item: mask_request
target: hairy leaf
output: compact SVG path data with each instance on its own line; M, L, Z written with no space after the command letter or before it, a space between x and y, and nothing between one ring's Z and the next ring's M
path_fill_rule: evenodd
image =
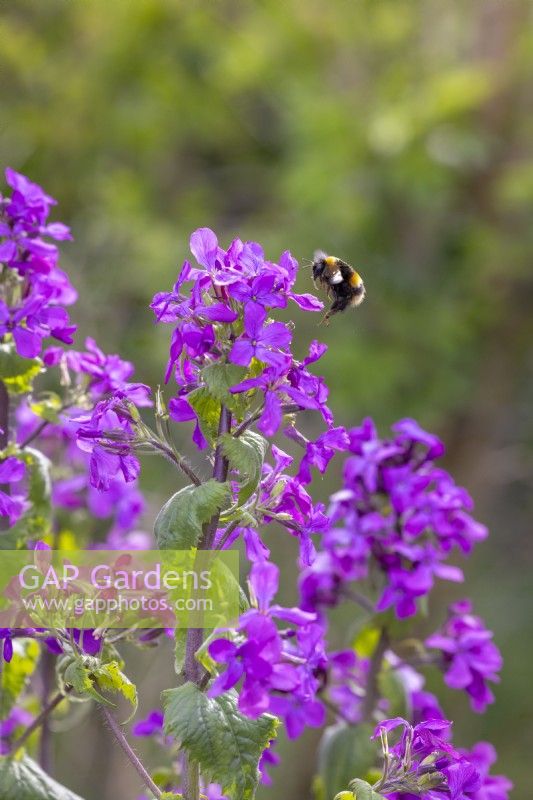
M37 763L27 756L20 758L8 758L0 756L0 797L4 800L82 800L79 795L72 792L45 773Z
M132 706L132 715L124 722L128 722L134 715L137 709L138 703L136 686L129 679L121 670L119 665L115 660L101 665L91 674L101 690L121 694Z
M180 549L185 550L196 546L202 534L202 526L209 521L214 514L228 505L231 498L229 484L211 479L199 486L192 485L185 487L172 496L162 508L156 518L154 531L158 545L161 549Z
M205 367L202 371L201 375L211 395L226 406L241 420L246 408L246 402L243 394L233 394L229 391L231 387L236 385L242 381L247 373L247 369L238 365L216 362Z
M194 761L198 763L205 780L220 783L224 794L233 800L252 800L258 783L258 764L262 753L271 739L275 737L278 721L272 715L262 715L256 721L246 717L237 710L237 696L233 691L215 698L209 698L191 682L162 693L165 712L165 731L176 738Z
M91 698L101 703L112 706L113 704L101 695L96 689L91 674L91 670L85 664L81 658L74 658L66 668L63 674L64 684L72 686L75 691L83 697L84 695L87 699Z
M103 664L97 659L90 657L74 658L64 671L63 676L63 682L72 686L77 693L107 705L115 705L100 693L100 691L117 693L123 696L133 707L132 713L126 722L134 715L137 709L137 691L135 686L122 671L118 662L113 661Z
M221 405L220 401L205 387L199 387L188 394L187 399L197 414L201 429L205 437L213 444L217 436Z
M223 435L220 439L221 449L231 468L239 472L241 488L238 501L241 505L246 502L255 490L260 480L264 460L268 447L268 442L264 437L252 431L245 431L238 439L230 434Z

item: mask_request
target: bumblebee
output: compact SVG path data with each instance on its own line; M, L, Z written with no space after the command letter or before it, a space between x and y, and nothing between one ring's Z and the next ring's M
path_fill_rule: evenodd
M365 288L361 276L349 265L337 257L329 256L321 251L316 251L312 263L312 272L315 285L320 284L326 286L328 297L334 301L321 322L328 325L330 317L351 307L359 306L365 297Z

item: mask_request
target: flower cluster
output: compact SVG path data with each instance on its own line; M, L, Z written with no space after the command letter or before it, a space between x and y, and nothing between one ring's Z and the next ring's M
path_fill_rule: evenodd
M312 295L293 292L298 264L288 251L282 254L278 263L267 261L261 248L257 243L234 240L226 251L219 247L215 233L203 227L192 234L190 244L199 268L185 262L171 293L157 293L152 303L157 321L174 324L166 380L174 376L179 392L169 405L170 416L177 422L195 421L193 440L200 449L206 448L207 442L198 421L198 388L205 384L205 367L217 362L226 362L241 368L242 381L236 380L229 388L234 395L254 390L261 393L262 399L258 415L258 427L265 435L273 436L280 427L285 406L318 409L329 423L332 415L326 405L327 389L323 381L310 373L307 367L322 356L325 346L313 343L308 356L301 362L295 361L289 349L293 332L288 325L268 319L268 309L286 307L289 298L306 311L319 311L324 306ZM249 368L255 375L247 375Z
M466 691L470 697L473 710L477 712L483 712L488 704L493 703L494 697L486 681L498 682L498 673L502 666L502 659L499 650L492 640L493 635L480 618L472 614L472 604L466 599L450 606L449 617L442 630L426 639L426 647L440 650L442 667L445 673L445 683L452 688Z
M58 248L48 240L62 241L71 238L68 227L60 223L48 223L48 216L55 201L38 186L11 169L6 169L6 183L13 190L10 197L0 197L0 260L5 267L1 278L0 314L0 335L5 337L8 333L13 337L19 355L30 359L40 354L44 338L52 337L66 344L72 343L75 326L71 325L65 306L72 304L76 299L76 294L66 275L58 266Z
M425 690L417 659L403 661L388 627L391 608L399 618L413 617L438 578L460 582L463 572L449 561L457 550L467 555L487 531L471 517L472 500L436 462L445 452L442 443L409 418L395 424L391 439L381 440L371 420L352 430L336 425L328 403L328 386L313 370L327 348L314 340L304 357L293 354L293 323L273 319L271 314L293 302L299 313L320 311L323 304L312 295L295 293L298 264L288 251L272 263L257 243L235 240L224 250L211 230L202 227L191 235L190 248L196 262L185 261L172 291L156 294L151 305L157 321L173 326L165 382L171 384L171 400L133 380L134 366L117 355L106 355L91 338L81 350L71 349L73 330L65 309L77 296L59 266L56 242L71 236L65 225L47 223L53 200L28 179L9 170L5 173L13 195L0 199L0 333L2 346L55 372L63 393L27 391L11 414L8 444L0 459L0 512L17 536L32 508L27 489L31 484L35 441L51 470L52 513L44 537L88 516L99 521L89 547L148 547L152 539L137 527L145 505L138 484L140 452L161 453L190 483L184 493L189 499L200 489L196 547L228 548L241 541L250 564L249 607L231 627L214 632L199 659L195 637L187 636L182 676L213 698L236 689L240 712L255 720L266 711L283 719L289 738L325 723L327 711L344 725L367 725L397 712L398 694L411 719L382 720L375 733L384 750L384 772L374 789L390 800L421 797L425 800L507 800L510 782L489 772L496 754L485 742L468 751L453 746L450 726L436 698ZM449 686L466 690L477 712L493 700L487 682L496 681L502 659L482 621L465 600L452 606L444 627L417 647L423 663L439 663ZM12 669L21 639L37 638L53 653L96 662L106 657L123 635L107 631L0 628L1 657ZM276 603L280 571L271 560L268 535L278 524L297 540L300 606L288 607ZM329 650L327 610L344 600L355 601L367 612L368 647ZM176 450L171 423L192 423L194 451L207 451L212 484L226 500L211 504L202 475ZM314 470L323 475L337 454L344 456L344 486L332 496L329 508L314 500L309 490ZM134 725L132 733L172 748L161 711L155 710ZM17 707L0 726L0 753L8 751L15 728L27 719ZM298 412L317 411L325 430L312 440L300 430ZM184 759L180 751L169 770L163 792L180 792ZM270 743L257 763L264 783L271 781L266 770L279 760ZM218 783L199 782L207 800L224 800L225 774ZM280 433L304 452L298 460L267 440ZM142 646L152 646L163 630L124 631ZM153 431L139 410L154 404L156 425ZM388 734L401 736L389 747Z
M337 604L347 584L372 576L381 583L382 589L376 605L377 612L393 607L400 619L416 614L418 599L430 593L436 577L458 582L463 579L461 569L446 562L455 548L468 555L475 543L487 536L486 528L471 517L472 501L465 489L456 485L448 473L434 464L444 450L442 443L434 436L423 431L414 420L405 419L393 425L394 437L389 440L380 440L372 420L366 419L361 427L349 430L348 456L344 466L344 487L332 497L329 515L335 525L323 536L320 556L302 577L301 586L304 607L313 610L321 606Z
M377 791L390 800L414 800L421 797L425 800L492 800L507 800L512 784L504 776L489 776L489 771L496 758L492 747L486 743L478 743L471 752L456 749L451 742L451 723L441 718L434 718L412 725L402 718L394 718L381 722L377 727L373 738L381 740L384 759L384 773L376 787ZM402 732L396 744L389 746L388 735L398 729Z
M225 669L211 685L209 695L214 697L234 687L242 678L243 682L239 693L239 708L246 714L254 718L268 711L284 718L289 738L298 737L306 725L319 727L324 723L325 707L315 698L320 686L319 675L324 672L327 660L322 648L323 630L316 623L316 616L294 608L286 608L271 603L278 589L279 570L273 563L259 562L252 567L249 581L254 607L241 616L233 639L223 638L216 639L209 645L209 654L216 663L224 665ZM280 629L276 625L277 620L295 627Z

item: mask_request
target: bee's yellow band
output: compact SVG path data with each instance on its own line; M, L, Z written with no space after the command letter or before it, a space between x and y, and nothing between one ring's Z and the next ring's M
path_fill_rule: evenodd
M351 276L350 275L349 282L351 286L355 287L359 286L362 282L361 276L356 272L355 273L355 270Z

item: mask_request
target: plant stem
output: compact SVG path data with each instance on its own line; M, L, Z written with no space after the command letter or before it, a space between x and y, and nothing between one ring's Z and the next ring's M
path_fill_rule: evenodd
M183 787L184 797L188 800L189 797L199 798L199 767L196 762L192 762L187 759L184 777L184 783Z
M67 687L64 693L58 692L49 703L45 706L41 712L33 721L19 738L15 741L11 747L11 751L13 754L22 747L31 735L42 725L47 721L49 716L72 689L72 687Z
M23 449L31 444L43 431L46 427L50 424L48 420L43 420L32 433L29 434L26 438L20 445L21 449Z
M375 613L375 607L373 603L364 595L356 590L350 589L342 589L342 595L351 600L365 610L373 614Z
M121 727L111 712L106 708L102 706L102 712L113 734L124 753L135 769L145 785L156 798L162 798L162 793L152 779L140 760L131 747L126 738Z
M52 774L52 743L50 725L50 719L47 715L43 720L39 745L39 762L41 766L48 774ZM47 703L53 683L54 675L54 656L45 648L42 653L40 667L42 683L42 699L43 705Z
M258 420L263 412L263 406L259 410L245 420L237 427L233 433L233 436L237 438L245 432L247 428L251 426L254 422ZM282 406L281 410L283 415L292 414L302 410L300 406L295 404Z
M227 460L223 455L221 448L218 444L215 453L213 472L213 478L218 481L223 483L227 480L229 465ZM212 546L218 525L220 516L220 512L216 512L208 523L205 528L203 537L199 545L200 549L209 550ZM230 432L231 428L231 413L225 406L221 406L218 430L218 437Z
M0 450L4 449L7 446L9 438L9 395L6 387L4 383L0 380ZM0 519L0 530L7 530L9 526L9 521L8 517L2 516ZM6 493L9 493L9 485L4 486L0 485L0 490Z
M229 523L222 537L218 543L217 549L221 551L224 547L231 534L240 524L240 520L237 519Z
M191 481L194 485L199 486L203 483L201 480L196 474L183 457L176 455L173 450L162 442L154 439L151 443L160 453L179 468Z
M370 667L367 680L366 695L363 707L363 715L365 720L370 721L379 693L378 682L384 655L389 645L389 638L386 628L382 628L379 639L371 659Z
M203 628L191 628L187 631L185 660L183 673L186 681L190 681L200 686L203 676L203 669L195 657L203 641ZM185 753L185 775L184 796L185 800L199 800L199 774L198 765L192 763ZM202 539L199 544L199 550L208 550L212 547L220 517L220 512L216 512L210 520L204 527ZM227 479L229 466L227 460L223 455L221 448L217 446L215 450L213 473L213 479L224 483ZM218 431L218 437L230 432L232 420L230 411L222 404L220 412Z

